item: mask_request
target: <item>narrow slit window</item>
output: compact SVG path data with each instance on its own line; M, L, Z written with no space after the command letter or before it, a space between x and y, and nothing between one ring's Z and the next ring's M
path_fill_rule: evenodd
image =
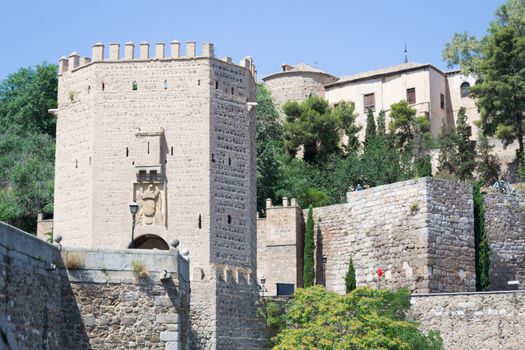
M213 154L212 152L212 160L211 158L212 162L215 162L214 152Z
M232 223L232 219L230 215L228 215L227 220L228 224L231 224Z
M75 160L75 168L78 168L78 160Z
M90 89L91 89L90 85L88 85L88 90L87 88L88 95L90 93Z
M444 94L440 94L440 107L441 109L445 109L445 98Z
M149 155L150 151L150 142L147 142L147 152Z
M229 156L228 161L229 166L231 166L231 159Z
M231 87L231 94L234 95L234 87Z
M170 153L171 156L173 156L173 146L171 146Z
M202 85L201 84L201 80L198 80L198 86Z
M90 155L89 160L89 165L91 165L91 164L92 159Z
M166 80L164 80L163 86L165 91L166 90L168 89L168 81Z
M219 87L219 83L217 80L215 83L215 89L218 89Z
M101 87L103 92L105 89L105 83L102 83Z
M202 227L202 219L201 214L199 214L198 219L198 228L201 229Z
M138 89L138 85L136 81L133 81L132 86L132 90L135 91Z
M129 155L129 149L130 148L126 147L126 157L130 156Z

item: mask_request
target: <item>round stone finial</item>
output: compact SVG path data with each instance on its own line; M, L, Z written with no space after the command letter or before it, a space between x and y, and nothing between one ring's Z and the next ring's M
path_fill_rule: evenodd
M170 245L174 248L177 248L178 247L180 243L178 239L173 239L170 241Z
M189 253L189 249L187 248L183 248L181 252L182 256L187 257L188 257Z
M59 234L55 235L53 238L54 242L59 243L62 241L62 236Z

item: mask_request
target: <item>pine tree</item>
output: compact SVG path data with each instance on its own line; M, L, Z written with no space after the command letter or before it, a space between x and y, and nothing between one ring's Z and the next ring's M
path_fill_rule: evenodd
M459 110L456 122L456 132L457 152L455 158L455 162L457 166L457 176L462 182L473 178L473 173L476 167L476 142L471 139L472 134L471 127L467 122L466 110L463 106Z
M494 183L499 178L500 168L500 164L497 156L493 155L491 150L495 147L490 145L488 139L485 135L480 133L477 149L478 159L476 169L479 175L479 179L486 185L490 185Z
M356 282L355 269L352 258L350 258L349 261L349 265L348 270L345 276L346 293L348 293L356 289Z
M308 211L306 226L305 240L304 245L304 271L303 269L304 286L305 288L310 287L314 285L314 279L315 275L314 266L314 252L315 248L314 239L314 227L313 212L313 208L310 204Z
M483 203L484 199L483 195L480 191L482 184L479 180L473 187L474 211L475 250L475 260L476 282L476 287L477 291L485 291L489 289L490 283L489 275L490 257L490 249L487 232L485 225L485 211Z
M372 139L376 137L376 126L374 118L373 111L369 108L368 107L367 114L367 118L365 136L365 145L369 143Z

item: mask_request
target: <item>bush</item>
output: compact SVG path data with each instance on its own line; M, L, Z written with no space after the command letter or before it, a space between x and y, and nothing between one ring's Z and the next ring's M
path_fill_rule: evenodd
M342 296L332 292L327 292L321 285L310 288L297 290L292 299L286 308L285 327L273 338L274 350L297 349L348 349L363 350L373 349L434 350L443 349L443 343L438 333L432 332L426 335L419 331L416 324L406 320L406 314L410 306L410 292L406 289L401 289L395 292L387 290L376 290L366 287L361 287L347 294Z
M348 293L356 289L356 281L355 270L352 258L350 258L349 261L349 265L348 270L345 276L346 293Z

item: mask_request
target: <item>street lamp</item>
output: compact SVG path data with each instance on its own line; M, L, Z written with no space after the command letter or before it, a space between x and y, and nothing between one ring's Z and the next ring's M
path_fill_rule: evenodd
M260 279L261 287L262 296L264 299L264 293L266 288L265 287L266 279L264 276Z
M132 247L134 239L135 220L137 211L138 211L138 204L134 201L129 204L130 213L132 214L132 224L131 239L131 243L130 247Z

